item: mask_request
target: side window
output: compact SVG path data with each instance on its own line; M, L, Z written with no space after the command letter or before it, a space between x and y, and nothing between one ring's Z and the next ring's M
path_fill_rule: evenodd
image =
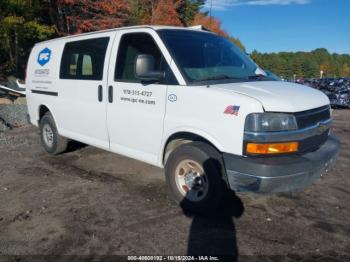
M109 40L109 37L100 38L78 41L70 42L65 45L61 61L60 72L60 79L74 79L97 80L102 80L103 76L103 71L106 52Z
M76 76L77 74L78 55L80 54L77 53L72 53L69 58L70 61L69 66L69 75L72 76Z
M169 67L157 45L153 39L152 36L146 33L130 33L123 35L120 41L116 64L115 75L115 81L126 82L133 82L137 83L142 82L135 75L135 65L136 57L141 54L148 54L153 56L155 61L155 70L161 70L166 72L166 78L158 84L171 84L176 85L178 84L176 79Z
M92 60L93 54L83 54L82 59L82 68L81 72L82 76L92 76L94 75L93 70L93 64Z

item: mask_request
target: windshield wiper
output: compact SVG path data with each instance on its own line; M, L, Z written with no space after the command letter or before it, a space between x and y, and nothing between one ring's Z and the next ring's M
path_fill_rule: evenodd
M254 75L248 76L248 79L253 80L261 80L259 81L267 80L271 80L271 78L267 76L260 74L256 74L258 75Z
M227 75L221 74L223 75L218 75L205 78L200 79L195 82L199 82L206 81L215 80L223 80L234 79L234 80L241 79L243 78L232 77Z

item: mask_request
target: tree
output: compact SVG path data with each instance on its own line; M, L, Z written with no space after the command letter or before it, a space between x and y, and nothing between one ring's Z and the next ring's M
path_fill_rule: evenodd
M128 18L128 4L126 0L102 0L98 1L94 0L57 0L52 2L50 13L53 18L51 19L55 22L59 35L63 35L100 30L118 27L122 26Z
M305 78L312 78L317 77L319 76L319 72L317 63L316 62L309 58L304 58L302 62L303 74Z
M328 76L330 71L329 68L329 64L327 63L323 63L319 65L319 70L322 71L324 76Z
M342 66L341 71L341 77L350 77L350 65L348 63L344 63Z
M149 21L152 14L152 10L154 9L155 5L155 1L149 0L129 0L129 19L124 23L127 25L131 25L129 26L143 24L146 22L144 21Z
M182 26L182 25L181 21L177 12L177 7L178 9L182 2L182 0L175 0L177 1L169 0L161 0L163 1L158 1L155 8L152 13L152 15L149 22L150 24L159 25L167 25Z
M244 46L239 39L231 36L223 29L220 21L202 10L205 0L80 0L0 0L0 7L0 66L0 78L14 73L17 77L23 77L26 63L29 52L34 43L59 36L105 29L127 25L152 24L185 26L196 25L202 25L212 31L228 39L244 50ZM251 56L260 66L286 78L291 78L295 73L299 77L318 77L321 69L326 77L350 77L350 55L331 54L324 48L319 48L309 52L299 52L261 53L253 50Z
M330 54L325 48L320 48L309 52L295 52L297 53L290 52L270 53L270 54L253 51L251 56L262 68L267 69L280 75L286 78L292 78L295 73L299 77L310 78L319 77L321 69L324 73L324 77L344 77L349 76L348 67L350 63L350 55Z
M205 0L183 0L181 4L178 9L179 18L184 26L190 26L198 13L200 13L201 9L204 5L205 4ZM205 15L206 15L206 13L202 13Z
M23 77L25 65L31 48L35 42L45 40L54 34L54 27L41 23L40 19L37 18L40 8L40 1L9 0L2 2L0 14L0 40L3 44L0 48L0 71L6 75L14 73L19 77Z

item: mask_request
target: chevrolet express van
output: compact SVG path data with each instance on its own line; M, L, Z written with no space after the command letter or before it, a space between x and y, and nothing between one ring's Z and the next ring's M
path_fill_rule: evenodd
M64 37L35 44L29 58L26 81L29 114L31 123L40 128L41 142L46 151L51 154L58 154L66 151L68 140L74 140L165 168L166 179L176 201L191 208L219 207L227 190L269 193L297 190L310 184L317 178L327 172L339 149L339 142L330 131L332 121L329 101L326 95L309 87L275 80L271 78L243 52L228 40L213 33L199 29L158 26L137 26Z

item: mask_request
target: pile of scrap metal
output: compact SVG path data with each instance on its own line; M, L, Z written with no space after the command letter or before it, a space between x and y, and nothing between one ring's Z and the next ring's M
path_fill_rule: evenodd
M0 133L11 129L16 127L20 127L28 124L27 115L27 107L25 103L26 90L24 85L20 83L17 79L13 77L9 77L6 81L0 81Z
M331 104L332 108L350 108L350 78L324 78L322 79L307 79L303 81L303 84L318 89L323 92L329 97Z
M5 98L12 100L14 100L20 97L26 96L26 92L25 85L20 83L19 80L13 77L10 77L6 80L8 81L0 81L0 97Z

